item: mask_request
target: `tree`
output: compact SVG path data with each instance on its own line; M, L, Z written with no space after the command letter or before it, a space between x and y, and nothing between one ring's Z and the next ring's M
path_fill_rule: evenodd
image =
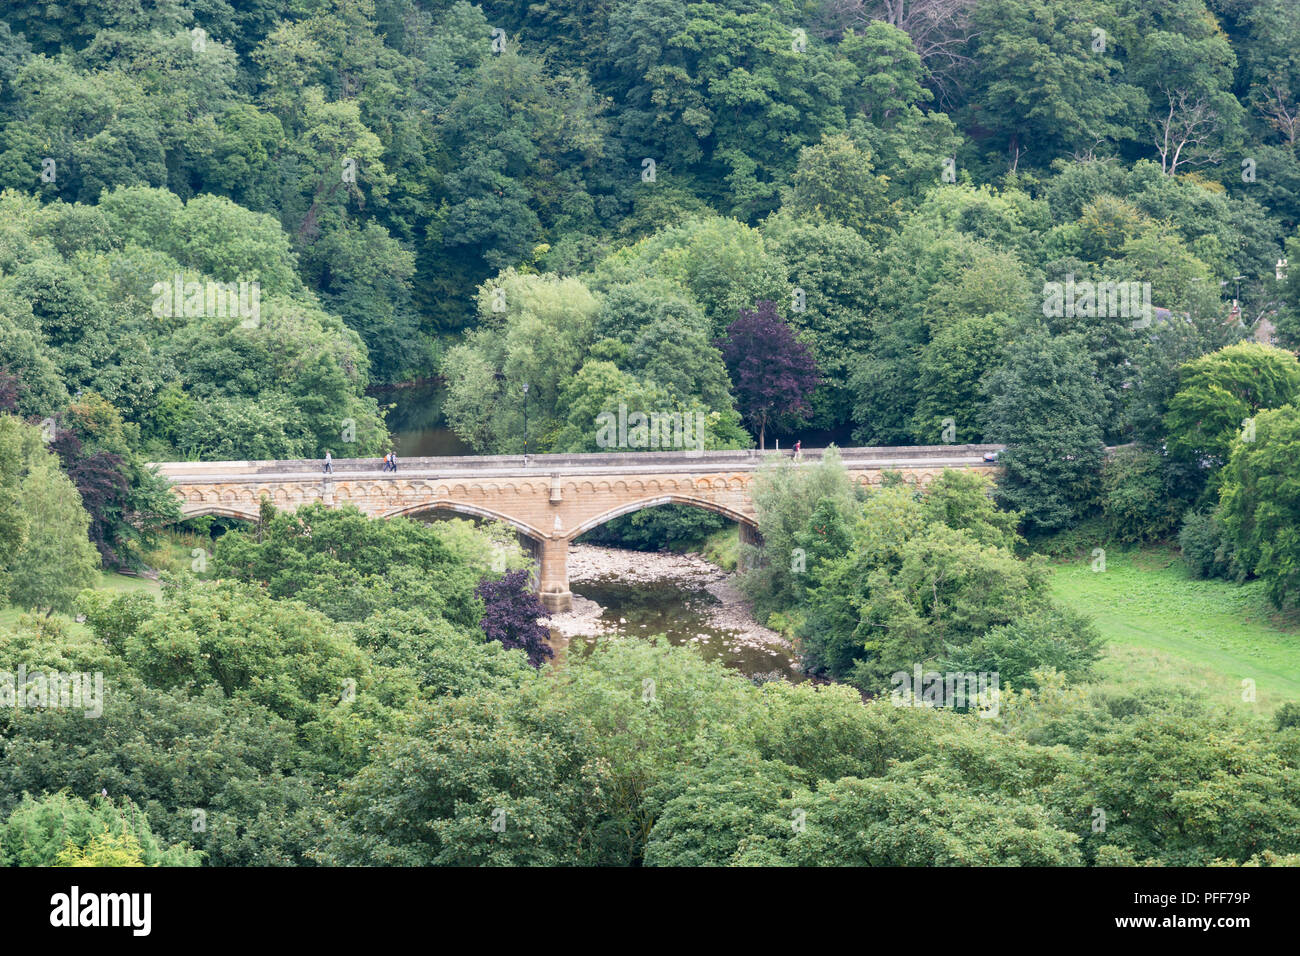
M523 383L529 384L528 401L530 452L549 450L549 435L556 431L568 412L560 405L563 388L586 359L600 302L585 282L575 278L520 273L510 268L479 287L477 300L481 325L462 342L448 350L441 366L448 388L444 409L448 422L457 434L482 453L517 453L523 450Z
M594 218L584 181L594 166L603 160L607 141L606 100L596 95L583 75L550 76L541 59L529 55L516 43L509 43L499 56L485 56L459 94L447 105L440 142L448 157L439 192L445 197L437 219L442 241L463 284L482 281L487 270L500 270L525 262L554 227Z
M1025 543L1018 533L1019 514L997 509L992 499L993 488L990 479L976 472L958 469L946 469L927 485L921 502L923 514L927 521L967 533L982 545L998 547L1013 553L1018 552Z
M1164 417L1170 453L1187 460L1220 466L1226 460L1234 439L1246 425L1247 420L1262 409L1278 408L1300 396L1300 363L1290 352L1252 342L1241 342L1189 362L1180 369L1178 388Z
M88 801L63 790L36 799L24 792L21 802L0 825L0 866L198 866L204 855L181 843L166 848L155 836L145 813L129 799L118 801L96 797Z
M1070 610L1054 609L1036 612L1016 621L989 629L961 647L954 648L939 666L942 671L969 673L998 673L1001 688L1037 688L1043 685L1042 673L1047 669L1071 682L1089 679L1093 674L1093 666L1103 655L1104 640L1090 617Z
M758 529L764 541L761 550L750 545L742 546L741 560L747 570L740 578L740 586L760 607L784 608L797 601L806 586L805 574L818 575L818 558L830 557L845 528L856 519L857 507L852 482L835 446L826 449L820 462L802 467L784 458L760 468L751 489ZM797 560L799 547L803 549L803 561Z
M760 826L764 816L780 811L782 798L788 796L793 786L787 770L781 764L757 758L753 753L742 752L713 759L703 767L686 766L657 785L648 796L648 802L661 806L646 840L645 861L646 866L728 866L744 839Z
M662 449L710 449L741 446L748 443L736 412L729 407L721 413L704 407L697 398L680 399L671 395L657 383L628 373L607 361L589 360L568 380L559 402L567 412L567 420L554 436L553 445L555 451L598 452L609 450L652 451Z
M1143 88L1148 98L1148 128L1165 172L1172 177L1182 168L1221 162L1240 139L1243 109L1234 94L1238 59L1230 39L1213 16L1208 17L1205 3L1184 1L1157 8L1135 4L1124 10L1117 31L1127 56L1127 72L1132 81Z
M22 454L23 426L10 414L0 414L0 553L12 554L20 548L27 535L26 517L22 507L20 483L23 459ZM8 562L0 563L0 599L7 600L9 596L10 578Z
M912 47L941 91L947 92L959 67L967 62L962 49L971 35L970 16L976 0L839 0L823 7L822 16L827 17L827 29L834 34L846 24L863 27L868 35L886 25L906 34Z
M893 217L887 200L885 180L875 174L870 153L859 148L846 134L826 135L818 146L803 147L789 187L783 197L782 210L795 217L840 223L867 237L874 237L890 225Z
M1254 418L1254 435L1248 442L1244 436L1233 443L1230 458L1223 470L1218 513L1226 535L1234 547L1234 559L1244 570L1265 580L1270 600L1280 608L1300 601L1300 491L1295 482L1297 456L1300 452L1300 407L1290 403L1274 410L1259 412Z
M1082 352L1076 337L1051 338L1040 332L1029 332L1010 346L1005 365L990 375L986 385L985 435L987 440L1008 445L999 462L1003 472L997 486L997 498L1006 508L1023 513L1026 530L1036 535L1065 529L1084 517L1095 505L1103 454L1102 429L1107 406L1092 363Z
M820 380L815 363L807 347L797 340L790 329L777 314L775 304L769 300L757 302L755 310L741 309L739 318L732 323L718 344L733 380L739 404L750 423L759 430L760 449L765 448L765 431L769 423L778 416L798 419L812 412L809 397Z
M856 231L839 223L797 218L784 211L771 215L763 222L763 235L770 249L787 264L789 283L794 290L787 317L798 338L810 347L822 380L813 396L813 426L831 428L852 420L852 393L848 386L851 371L872 342L872 326L869 308L878 262L878 251Z
M97 720L87 720L82 712L60 708L28 712L20 722L9 722L0 749L4 791L0 816L14 810L23 792L52 794L65 787L72 793L98 794L103 788L113 795L115 820L129 798L137 806L136 821L147 819L160 844L185 843L206 854L206 863L215 866L272 866L305 865L320 836L324 810L320 789L322 778L304 767L312 758L303 748L294 726L259 706L227 697L220 688L157 690L146 687L132 674L112 675L112 703ZM48 636L29 669L37 663L49 667ZM55 829L63 825L63 808L50 807ZM72 667L86 668L93 662L81 656ZM51 843L50 854L64 847L59 838ZM200 831L193 826L199 818L206 824Z
M488 639L499 643L508 649L519 648L525 651L532 666L539 669L545 661L554 656L554 651L547 643L549 631L538 619L549 617L546 610L530 585L528 570L509 571L499 580L483 579L474 593L485 602L481 626Z
M1187 704L1174 710L1142 713L1096 732L1081 747L1083 758L1068 806L1072 818L1088 822L1092 807L1123 807L1123 812L1109 815L1103 832L1080 826L1085 857L1103 860L1105 849L1124 849L1132 862L1154 859L1171 866L1204 866L1216 859L1242 863L1265 850L1293 854L1300 846L1300 808L1295 801L1296 783L1291 759L1268 737L1269 731L1202 706Z
M1117 449L1108 456L1102 471L1102 511L1108 530L1115 539L1124 543L1134 543L1161 539L1169 535L1177 525L1186 503L1178 498L1169 487L1161 455L1141 446L1125 446Z
M231 581L197 583L193 579L166 589L161 605L125 639L122 654L130 666L151 685L160 688L218 685L227 696L245 695L287 718L301 723L311 719L318 704L328 706L344 694L347 680L364 689L370 675L367 657L321 615L291 601L274 601L259 590Z
M1184 517L1178 536L1178 544L1183 561L1194 578L1228 577L1232 569L1232 543L1226 539L1221 519L1214 510L1189 510Z
M569 654L564 665L542 685L548 708L562 712L566 722L580 722L588 728L588 758L595 771L606 770L592 790L593 833L580 858L586 863L634 865L640 862L660 804L653 796L659 783L686 766L703 764L707 756L738 742L761 711L757 687L717 661L705 661L693 648L673 646L666 641L616 637L598 642L587 655Z
M1099 51L1093 46L1092 24L1114 28L1110 13L1102 3L1053 0L994 0L974 4L970 22L974 35L968 49L975 68L971 71L979 89L971 94L964 113L992 133L994 145L1014 173L1024 156L1036 166L1044 166L1065 153L1091 151L1100 143L1135 138L1134 126L1142 99L1140 91L1126 81L1113 47Z
M604 348L621 369L660 385L677 402L689 402L697 399L710 409L718 412L729 411L733 403L723 359L712 342L711 324L692 295L670 279L654 276L605 288L593 335L593 353ZM611 340L625 347L618 352L610 347Z
M1019 561L1012 550L1023 544L1015 529L1016 515L997 511L989 500L985 478L959 472L945 472L924 496L899 481L870 493L854 526L850 545L822 562L802 604L803 617L797 631L808 668L877 694L888 685L889 674L956 654L988 631L1050 609L1042 560Z
M510 650L498 643L484 640L481 629L460 628L441 618L431 617L418 611L400 609L384 611L354 625L354 638L358 646L367 651L375 663L387 667L401 667L412 671L422 688L436 695L458 696L484 690L507 692L521 684L532 671L523 649Z
M63 867L122 867L145 866L141 859L143 852L138 840L131 834L116 835L108 831L93 836L83 848L69 842L57 856L55 865Z
M1000 195L991 190L954 186L933 190L881 252L872 293L872 345L851 375L850 387L854 393L855 440L870 444L909 444L916 440L911 430L918 401L919 372L918 363L927 345L943 330L974 317L1021 314L1033 305L1033 292L1025 261L1017 251L1002 246L1009 239L1032 248L1036 242L1031 224L1043 214L1025 197Z
M436 525L404 518L372 520L352 506L330 508L318 503L303 506L291 513L278 512L263 498L264 510L258 528L233 531L218 539L212 570L215 577L255 584L277 600L297 600L317 609L334 621L359 622L381 611L417 609L429 617L441 617L466 630L477 628L482 608L472 592L486 568L464 557L463 550L449 545Z
M179 504L165 482L142 459L134 446L134 429L123 422L120 411L93 392L81 395L59 418L52 446L68 475L75 484L91 520L89 535L106 567L138 570L144 567L144 556L157 544L163 525L180 520Z
M1221 150L1215 148L1222 134L1223 119L1219 108L1210 97L1181 87L1173 88L1161 86L1159 90L1168 108L1160 110L1153 119L1154 143L1163 170L1169 175L1176 175L1180 166L1219 163L1223 157Z
M636 156L662 157L666 168L697 174L709 183L707 197L716 208L750 222L775 208L780 184L797 159L797 147L818 142L824 133L841 126L860 74L859 67L832 47L811 36L803 49L794 49L790 37L794 6L787 3L714 5L686 0L637 0L608 18L609 35L602 46L608 52L601 71L607 78L607 93L619 95L618 140L638 145Z
M942 328L924 348L917 362L917 404L910 423L911 434L919 444L935 444L950 441L945 434L947 421L951 420L953 430L951 441L968 443L980 435L983 403L982 384L988 374L1000 364L1011 332L1011 321L1005 314L996 313L989 315L974 315Z
M1046 571L1038 560L1021 561L1003 548L982 546L966 532L933 525L906 542L897 554L897 569L886 567L870 571L864 586L851 598L861 611L854 637L862 651L848 679L866 691L881 692L888 687L890 675L899 671L910 672L918 662L925 668L949 648L961 648L991 628L1006 625L1049 606Z
M1179 386L1183 366L1200 357L1241 341L1245 331L1221 320L1216 296L1213 311L1195 310L1182 321L1159 322L1147 329L1139 340L1136 362L1137 372L1127 406L1127 416L1137 440L1153 448L1163 445L1167 435L1163 419Z
M768 245L762 232L734 219L711 217L677 223L611 255L598 265L592 279L592 287L605 293L634 279L657 278L671 282L694 301L709 319L711 336L719 336L742 308L750 308L760 300L791 301L786 265Z
M75 486L59 468L57 457L47 450L38 429L21 425L14 450L20 476L10 492L21 516L22 543L2 560L10 584L9 599L19 607L69 611L78 592L94 583L100 566L99 558L88 536L90 521Z
M340 798L342 814L325 837L322 855L326 863L353 865L559 865L573 862L590 849L591 801L603 790L602 770L592 754L590 736L581 718L559 707L537 706L534 695L502 697L489 692L442 700L422 708L406 733L388 738L369 765L348 782Z
M764 710L750 725L754 747L764 759L787 767L793 779L811 788L821 781L849 777L866 778L883 776L894 761L911 759L928 749L934 739L934 714L911 708L864 706L861 693L844 684L770 682L762 687Z
M961 774L951 771L941 776L927 774L916 779L895 778L865 780L849 777L823 783L816 791L800 790L784 801L780 812L766 816L762 834L745 839L731 865L858 866L898 866L1079 865L1078 836L1062 829L1051 812L1030 800L1008 796L979 794L961 785ZM806 828L793 834L790 819L801 810Z

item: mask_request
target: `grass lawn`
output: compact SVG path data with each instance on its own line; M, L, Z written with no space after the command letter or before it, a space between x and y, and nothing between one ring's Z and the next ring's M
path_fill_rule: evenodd
M160 592L160 584L153 579L125 575L117 573L101 573L95 586L96 590L105 590L117 593L139 590L147 590L155 594ZM8 606L0 610L0 626L8 626L16 623L21 615L26 609ZM72 627L79 626L73 622Z
M1237 585L1219 580L1202 581L1191 578L1176 553L1166 547L1124 551L1107 548L1105 572L1093 572L1091 554L1054 563L1053 588L1059 601L1093 617L1109 646L1100 667L1103 677L1121 683L1181 682L1204 689L1215 700L1266 715L1288 700L1300 700L1300 616L1279 614L1267 601L1260 582ZM1253 704L1242 701L1242 680L1254 679L1258 698Z

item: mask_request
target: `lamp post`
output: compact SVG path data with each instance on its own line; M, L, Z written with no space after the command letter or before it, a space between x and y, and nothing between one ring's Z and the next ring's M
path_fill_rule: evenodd
M524 399L523 403L524 417L524 458L526 464L527 455L528 433L527 398L529 388L529 384L524 381L522 388Z

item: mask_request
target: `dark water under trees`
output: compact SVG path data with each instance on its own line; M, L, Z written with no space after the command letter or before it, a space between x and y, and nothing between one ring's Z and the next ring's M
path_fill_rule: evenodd
M372 393L381 406L391 405L386 421L394 442L394 450L399 457L434 457L471 455L475 452L447 426L442 410L444 391L440 384L410 384L377 390Z

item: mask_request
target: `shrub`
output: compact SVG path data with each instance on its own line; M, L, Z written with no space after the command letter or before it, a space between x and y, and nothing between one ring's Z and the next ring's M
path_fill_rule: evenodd
M0 825L0 864L12 866L95 865L94 860L113 865L198 866L203 856L182 843L167 848L155 837L145 814L130 799L123 799L119 805L108 799L94 798L89 802L64 790L35 799L24 793L22 801Z
M1278 711L1275 716L1275 722L1277 730L1282 730L1294 727L1300 727L1300 703L1294 702L1286 702Z
M1189 511L1185 517L1178 537L1178 541L1183 559L1193 576L1199 578L1226 577L1230 574L1232 549L1221 522L1215 512Z
M1090 619L1071 610L1054 608L1029 615L1013 623L990 629L953 653L942 669L951 671L999 673L1000 683L1018 688L1039 685L1035 672L1048 668L1058 671L1072 682L1088 677L1093 664L1101 655L1102 639Z

